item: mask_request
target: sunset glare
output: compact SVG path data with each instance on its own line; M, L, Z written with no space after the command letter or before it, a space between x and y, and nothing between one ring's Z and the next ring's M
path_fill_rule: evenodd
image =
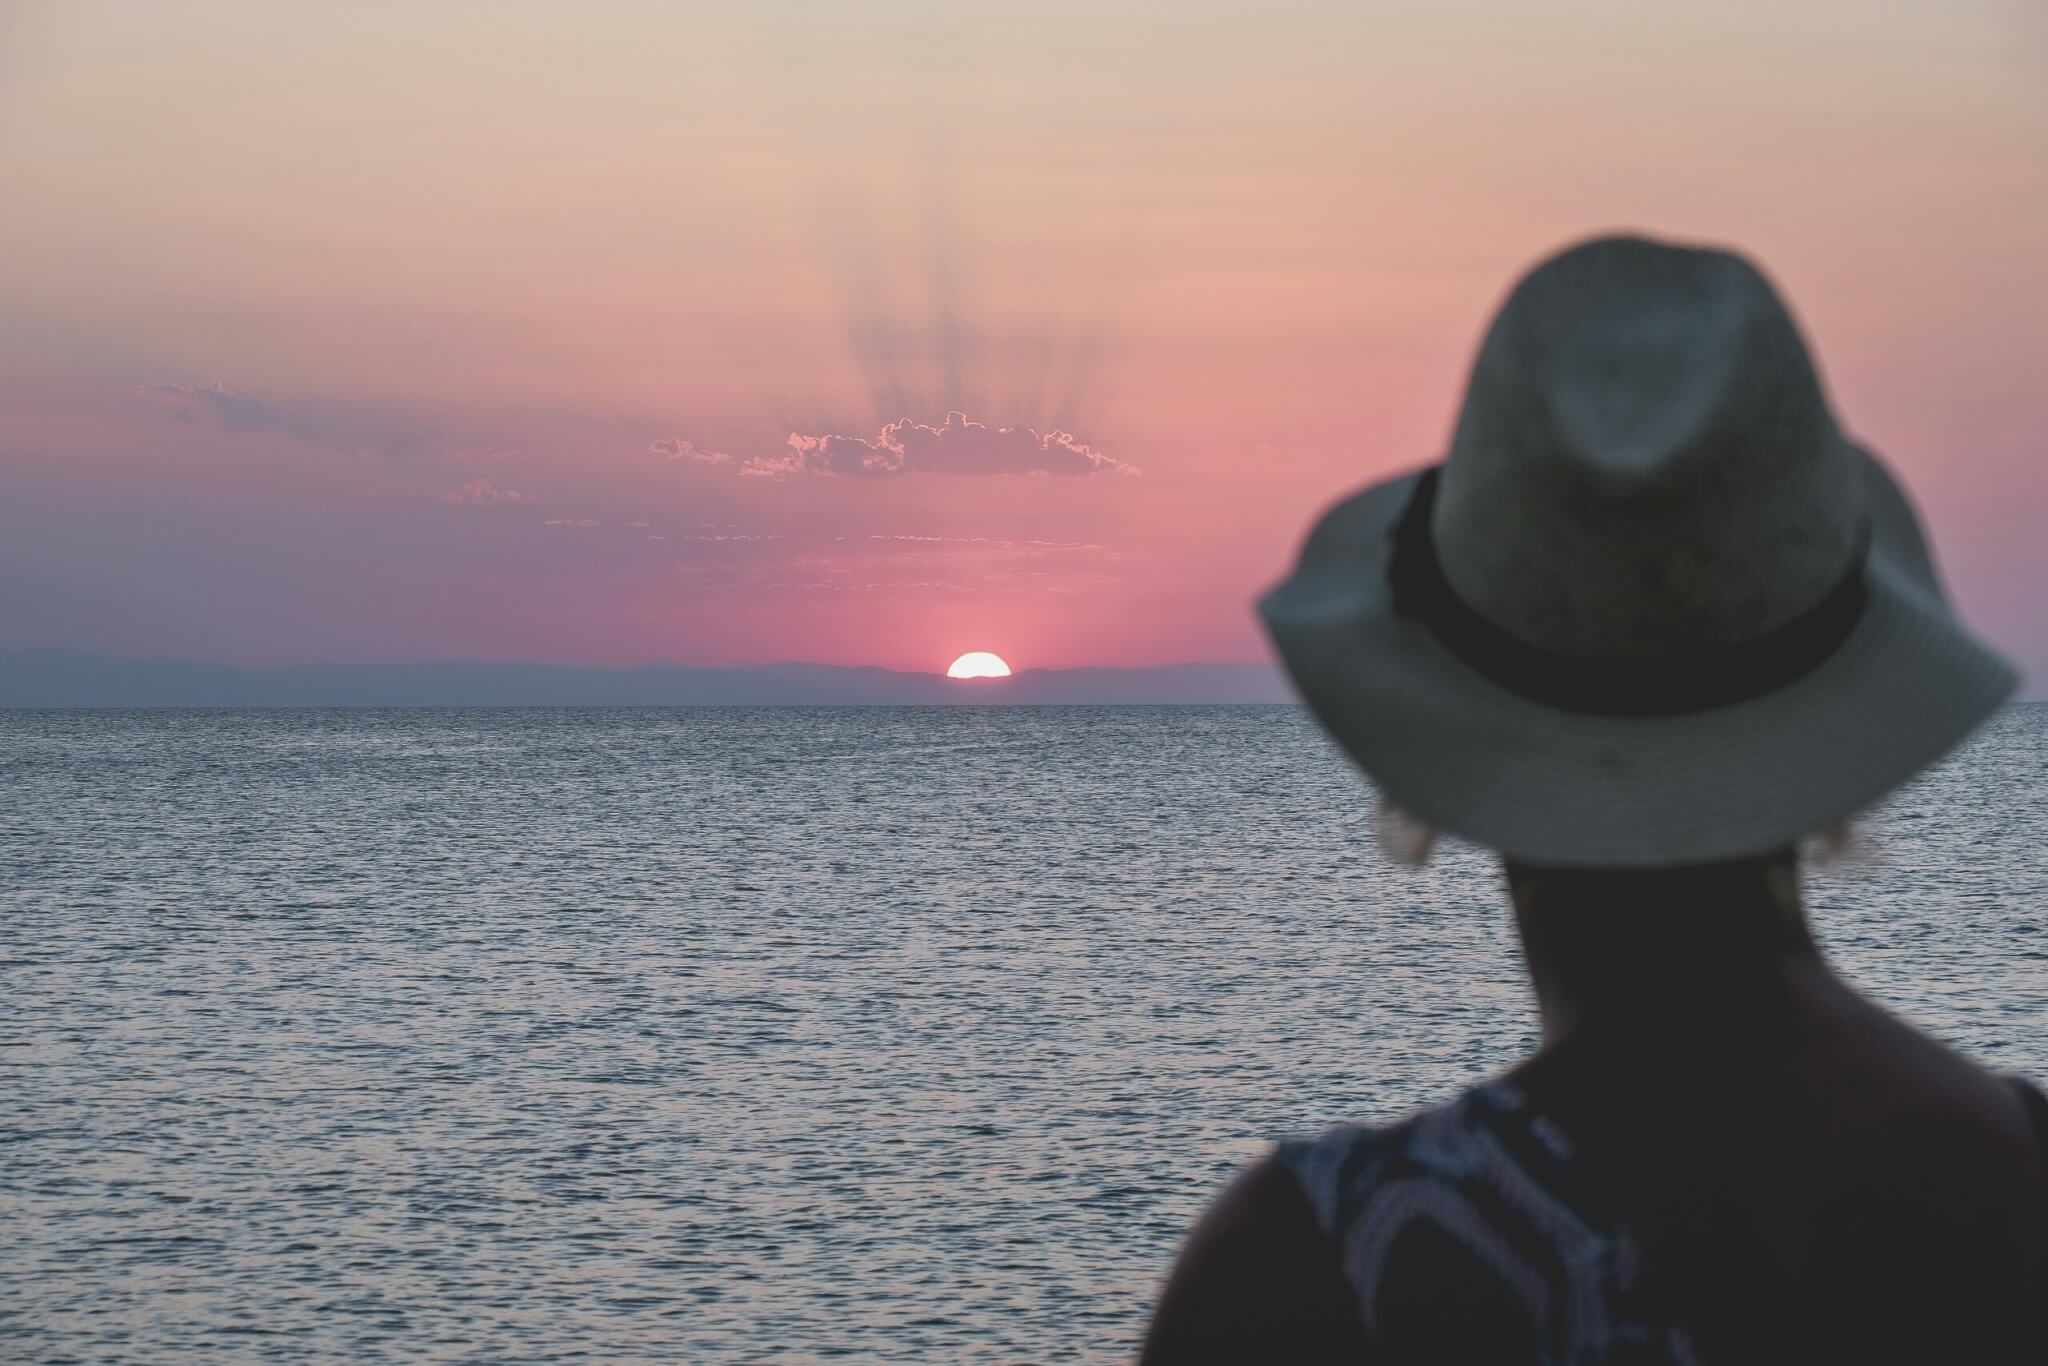
M1011 676L1012 669L998 654L982 651L964 653L952 662L947 671L947 677L955 679L995 678Z

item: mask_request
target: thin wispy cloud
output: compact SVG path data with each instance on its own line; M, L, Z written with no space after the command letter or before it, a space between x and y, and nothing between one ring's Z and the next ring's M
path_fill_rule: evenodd
M479 478L468 482L457 489L440 494L440 500L447 503L487 505L500 504L526 504L538 501L515 489L495 487L489 480Z
M1117 576L1094 571L1041 570L1018 572L981 572L950 578L934 577L928 564L904 565L893 571L888 561L802 557L773 563L722 564L687 562L671 565L671 573L694 589L735 591L761 594L820 593L855 595L899 594L913 596L933 594L972 594L996 597L1068 596L1100 592L1120 581Z
M860 538L834 537L841 541L856 539L872 542L897 543L922 546L956 546L1001 549L1099 551L1105 547L1095 543L1057 541L1031 538L1011 539L980 536L952 536L894 533L872 533Z

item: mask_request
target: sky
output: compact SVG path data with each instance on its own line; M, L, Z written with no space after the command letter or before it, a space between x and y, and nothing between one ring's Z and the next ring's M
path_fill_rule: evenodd
M2048 383L2048 14L2030 0L1799 0L1160 4L809 0L548 4L0 4L0 649L58 647L261 666L335 660L526 659L595 664L821 662L938 670L963 650L994 649L1020 668L1264 658L1250 600L1285 571L1312 516L1349 488L1441 456L1480 329L1520 270L1573 239L1621 229L1738 246L1764 264L1802 319L1845 427L1886 456L1918 496L1965 616L2029 669L2036 697L2048 679Z

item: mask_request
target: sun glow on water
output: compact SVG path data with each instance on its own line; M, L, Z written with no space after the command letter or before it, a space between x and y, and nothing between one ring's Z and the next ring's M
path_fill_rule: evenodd
M959 656L949 667L946 674L947 678L962 679L1008 677L1012 672L1010 667L999 655L984 651L974 651Z

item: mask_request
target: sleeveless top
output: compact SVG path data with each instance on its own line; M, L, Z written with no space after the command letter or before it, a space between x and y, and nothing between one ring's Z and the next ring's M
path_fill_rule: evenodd
M1641 1255L1624 1217L1575 1158L1570 1141L1511 1084L1490 1081L1446 1104L1389 1127L1337 1126L1315 1140L1281 1143L1276 1154L1305 1193L1319 1226L1338 1248L1344 1276L1368 1336L1397 1360L1406 1346L1422 1360L1519 1360L1553 1366L1695 1366L1699 1359ZM2048 1101L2028 1083L2015 1080L2048 1152Z

